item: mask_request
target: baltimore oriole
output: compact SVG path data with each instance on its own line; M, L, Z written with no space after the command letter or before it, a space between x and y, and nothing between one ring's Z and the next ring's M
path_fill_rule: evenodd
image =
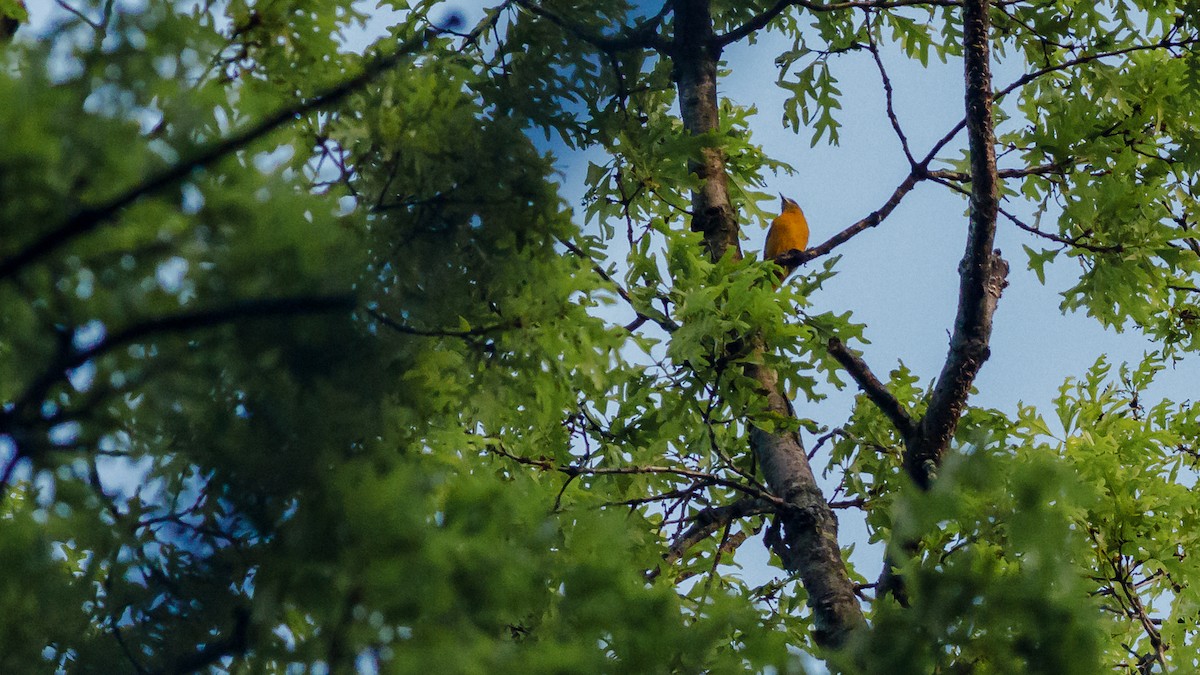
M764 260L773 259L791 250L805 250L809 239L809 227L804 213L796 202L780 194L782 202L780 215L773 220L767 234L764 251ZM779 280L780 284L795 270L795 266L786 266L781 271Z

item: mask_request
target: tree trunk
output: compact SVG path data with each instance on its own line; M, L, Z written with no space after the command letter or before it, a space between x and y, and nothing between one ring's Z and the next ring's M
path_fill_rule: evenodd
M821 647L834 648L843 645L851 631L864 623L862 611L846 569L837 539L837 519L820 490L797 432L770 432L751 426L750 442L769 488L792 507L780 515L783 533L776 548L788 570L798 574L807 592L814 619L814 639ZM672 53L684 127L691 135L709 134L718 128L717 65L721 50L715 38L708 0L674 0L675 33ZM688 167L704 180L700 189L694 192L692 230L703 233L707 248L714 261L729 253L740 258L737 221L729 197L725 158L720 148L709 147ZM794 418L792 406L780 387L776 371L761 365L749 365L746 372L758 383L772 413ZM761 353L763 347L757 339L753 349Z

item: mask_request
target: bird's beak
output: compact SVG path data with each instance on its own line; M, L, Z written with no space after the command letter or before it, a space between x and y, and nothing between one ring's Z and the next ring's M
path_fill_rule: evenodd
M782 193L778 193L781 200L781 205L786 205L787 199Z

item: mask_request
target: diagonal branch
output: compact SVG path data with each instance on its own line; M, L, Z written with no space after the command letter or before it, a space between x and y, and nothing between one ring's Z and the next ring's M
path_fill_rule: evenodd
M679 326L666 315L651 309L652 314L645 313L637 308L634 301L628 291L581 248L576 244L567 239L558 237L558 241L579 258L588 262L594 272L604 280L612 285L617 293L635 312L635 321L625 327L628 331L632 331L647 321L652 321L668 333L678 330Z
M1102 245L1092 244L1082 241L1083 237L1071 238L1044 231L1028 224L1002 207L998 207L999 213L1019 228L1034 235L1066 246L1090 251L1096 253L1121 253L1126 249L1122 244L1108 245ZM969 195L969 191L943 177L944 174L953 172L939 172L930 172L930 180L943 185L953 190ZM1009 173L1002 170L997 173L1001 177L1005 177ZM970 182L968 178L961 182Z
M917 163L911 151L907 137L900 124L894 106L894 94L891 80L883 63L875 37L874 27L870 21L870 13L868 12L867 24L868 47L880 75L885 95L885 102L886 114L893 129L899 141L910 166L916 166Z
M669 566L682 558L690 548L703 541L736 520L751 516L778 512L778 507L762 500L746 497L727 505L707 508L697 513L692 519L692 525L685 531L681 533L670 543L667 552L663 554L664 565ZM662 570L661 566L647 572L646 577L650 579L658 578Z
M716 45L723 47L746 38L751 34L765 27L788 8L795 4L792 0L779 0L770 8L752 18L744 24L721 35L716 37Z
M69 348L43 370L40 376L28 385L14 404L6 410L0 410L0 432L10 433L13 425L30 409L38 410L49 391L58 383L66 379L68 372L92 360L119 349L159 335L186 332L223 325L244 320L259 320L276 317L335 312L350 312L355 306L355 298L351 295L337 295L247 300L216 308L192 311L150 319L134 324L112 334L95 344L85 348ZM24 448L18 445L17 454L23 453Z
M962 0L845 0L841 2L815 2L808 0L778 0L774 5L741 25L716 38L716 46L723 47L738 41L765 27L791 6L801 7L812 12L828 12L855 9L873 10L917 6L939 7L962 6ZM1019 0L1006 0L1006 4Z
M825 242L802 251L794 249L776 258L775 260L780 266L791 267L802 265L818 257L828 254L857 235L878 225L892 213L906 195L923 179L928 159L915 167L895 189L888 199L881 207L832 236Z
M307 99L276 111L253 125L199 150L189 158L173 165L129 188L104 203L76 210L46 233L7 258L0 260L0 281L9 278L31 264L109 222L122 210L142 198L172 187L196 171L207 168L298 118L339 103L400 63L441 31L431 28L401 44L394 52L376 58L365 66L362 72Z
M587 30L583 27L571 22L530 0L515 0L516 5L539 17L543 18L579 39L606 53L640 49L666 50L668 44L657 35L658 28L673 7L673 3L666 1L658 13L633 27L621 36L608 36Z
M914 432L915 425L908 411L873 373L862 358L850 350L837 337L829 338L827 345L830 354L839 361L867 396L889 419L904 439L908 439Z

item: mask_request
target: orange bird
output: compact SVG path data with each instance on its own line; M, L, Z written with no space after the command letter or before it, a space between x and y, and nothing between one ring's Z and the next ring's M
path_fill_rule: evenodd
M805 250L809 239L809 227L804 213L796 202L780 194L782 202L780 215L773 220L767 234L764 251L764 260L773 259L791 250ZM795 270L795 266L786 266L780 272L780 283Z

